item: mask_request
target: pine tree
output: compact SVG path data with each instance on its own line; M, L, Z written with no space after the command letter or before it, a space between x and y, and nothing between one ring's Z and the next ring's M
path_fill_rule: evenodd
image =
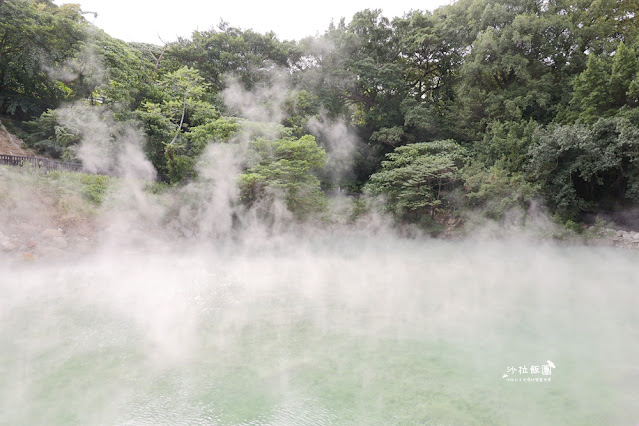
M613 60L612 71L610 79L609 88L613 108L620 108L628 103L628 91L631 83L637 72L637 59L634 49L627 47L622 41L619 45Z
M593 123L610 108L610 92L608 88L608 83L610 79L609 65L602 58L590 53L586 69L575 78L572 105L579 113L579 121L587 123Z

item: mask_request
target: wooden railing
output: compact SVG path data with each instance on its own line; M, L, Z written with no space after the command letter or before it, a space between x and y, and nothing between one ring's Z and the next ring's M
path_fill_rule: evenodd
M20 166L29 165L34 167L43 169L47 172L53 170L60 170L96 174L83 169L82 165L78 163L63 162L40 157L20 156L0 154L0 165ZM158 173L154 181L165 183L169 183L169 180L168 176ZM97 172L97 174L109 174Z
M57 170L75 171L77 172L82 171L82 165L78 163L63 162L40 157L20 156L0 154L0 165L22 166L26 165L30 165L37 168L45 169L46 171Z

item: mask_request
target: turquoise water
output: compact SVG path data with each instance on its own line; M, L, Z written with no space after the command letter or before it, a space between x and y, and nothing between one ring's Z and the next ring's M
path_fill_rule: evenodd
M120 251L60 264L8 264L0 281L0 424L230 425L417 424L433 425L562 424L636 424L639 420L639 312L637 308L638 256L635 252L611 249L502 243L326 237L309 241L283 240L273 243L211 247L165 254ZM506 372L509 367L546 365L549 360L556 366L550 375Z

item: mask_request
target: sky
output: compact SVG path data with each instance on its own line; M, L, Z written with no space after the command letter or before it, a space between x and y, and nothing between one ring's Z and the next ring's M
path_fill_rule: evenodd
M254 30L261 33L271 31L275 32L280 40L298 40L304 37L323 33L333 19L337 24L342 16L349 22L355 12L365 9L382 9L384 15L390 18L400 16L411 10L433 10L440 6L452 3L452 0L336 0L310 1L293 0L247 1L230 0L220 1L190 0L167 1L103 0L56 0L55 4L74 3L80 4L84 12L97 12L97 18L86 14L87 19L112 36L130 42L143 42L159 44L176 40L178 36L189 37L194 30L207 30L216 26L222 19L234 27Z

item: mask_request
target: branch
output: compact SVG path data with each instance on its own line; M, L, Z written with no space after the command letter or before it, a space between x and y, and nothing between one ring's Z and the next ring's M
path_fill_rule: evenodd
M156 62L156 64L154 68L151 76L151 80L153 80L158 69L161 61L167 49L168 45L168 44L165 43L164 47L159 57ZM151 51L152 57L153 55Z
M186 109L187 103L187 98L188 92L186 92L184 97L183 108L180 122L176 133L173 139L170 143L171 146L177 139L178 135L179 135L182 128L185 116Z

